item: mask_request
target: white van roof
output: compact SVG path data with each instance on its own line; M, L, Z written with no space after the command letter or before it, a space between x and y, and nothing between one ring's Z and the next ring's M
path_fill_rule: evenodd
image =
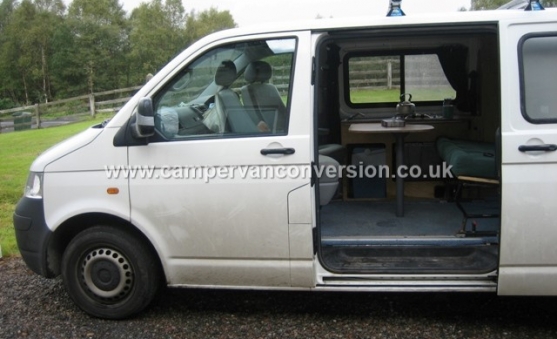
M340 30L347 29L361 29L377 27L425 25L432 24L450 24L481 23L506 21L527 22L537 21L541 22L550 21L554 21L557 13L557 8L548 8L543 11L505 10L467 11L460 11L440 13L424 14L418 14L406 13L406 16L400 17L386 17L386 15L378 16L342 18L318 19L307 21L298 21L286 22L248 26L222 31L212 34L207 37L212 40L234 36L250 35L260 33L268 33L301 31L305 30L318 31Z

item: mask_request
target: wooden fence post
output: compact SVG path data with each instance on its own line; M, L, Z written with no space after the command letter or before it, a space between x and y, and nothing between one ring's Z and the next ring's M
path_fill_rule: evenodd
M40 108L38 103L36 104L35 105L35 111L37 123L37 129L40 129L41 127L40 109Z
M96 112L95 111L95 98L94 94L90 94L89 97L89 105L91 116L94 117Z
M392 89L392 62L389 61L387 64L387 87L389 90Z

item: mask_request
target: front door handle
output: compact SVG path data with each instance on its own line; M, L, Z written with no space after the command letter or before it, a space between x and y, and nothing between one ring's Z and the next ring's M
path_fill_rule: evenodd
M261 149L260 153L263 155L291 155L295 153L295 149L293 148L273 148L269 149Z
M543 145L523 145L519 146L518 150L521 152L542 151L548 152L552 152L557 151L557 145L553 144L545 144Z

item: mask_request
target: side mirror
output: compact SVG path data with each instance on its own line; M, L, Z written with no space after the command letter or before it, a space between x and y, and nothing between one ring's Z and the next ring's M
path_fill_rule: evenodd
M134 137L139 138L146 138L154 135L155 130L154 117L154 111L152 102L151 98L142 98L139 102L137 111L135 121L132 125L132 133Z

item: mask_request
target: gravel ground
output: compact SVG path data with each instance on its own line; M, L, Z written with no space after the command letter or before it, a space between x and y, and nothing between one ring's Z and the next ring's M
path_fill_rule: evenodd
M40 277L28 270L20 258L0 259L0 338L249 338L496 338L515 339L536 338L557 338L557 313L555 309L555 298L504 298L489 294L353 293L271 292L173 289L166 289L152 306L134 319L123 321L108 321L89 317L78 309L66 294L60 279L48 280Z

